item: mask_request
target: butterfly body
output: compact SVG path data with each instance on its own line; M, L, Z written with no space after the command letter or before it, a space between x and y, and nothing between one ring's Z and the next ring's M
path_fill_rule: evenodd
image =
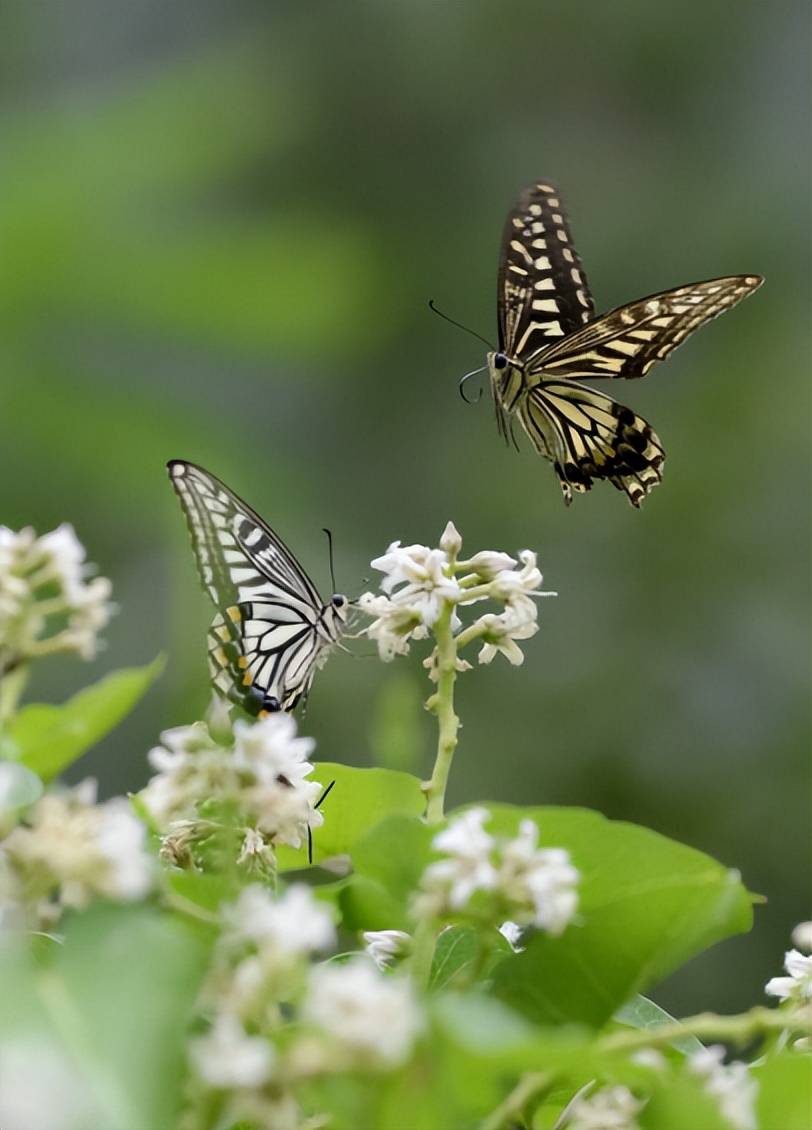
M487 361L499 432L506 438L515 415L538 452L553 463L567 505L575 492L585 493L596 479L607 479L625 493L636 508L648 492L661 481L664 450L653 428L633 411L580 381L591 378L640 378L701 325L742 300L764 282L759 276L734 276L690 284L643 298L596 317L586 277L572 242L557 188L540 182L525 190L508 218L504 236L498 286L499 348L488 354Z
M186 516L201 581L218 610L208 632L209 667L214 688L222 696L255 716L279 710L290 711L308 696L315 672L327 658L330 648L340 640L348 609L347 597L336 593L325 603L303 568L275 533L250 507L213 475L194 464L174 459L168 466L170 477Z

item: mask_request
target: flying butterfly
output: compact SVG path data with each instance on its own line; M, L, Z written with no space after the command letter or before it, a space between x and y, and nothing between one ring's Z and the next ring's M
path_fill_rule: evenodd
M763 284L761 276L747 275L718 278L686 285L629 303L597 317L585 274L573 245L558 190L549 183L536 183L524 191L508 217L502 247L498 281L498 349L486 355L499 432L507 439L515 413L537 451L552 462L568 506L574 492L585 493L596 479L607 479L625 493L635 508L661 480L665 452L656 433L644 418L604 394L578 382L577 378L640 378L704 323L736 305Z
M348 598L336 592L326 604L300 564L270 527L253 510L211 473L192 463L174 459L167 464L170 478L184 510L203 586L219 610L208 631L208 658L213 687L222 697L242 707L247 713L262 717L273 711L292 711L300 701L306 701L315 674L333 645L339 642L348 611Z

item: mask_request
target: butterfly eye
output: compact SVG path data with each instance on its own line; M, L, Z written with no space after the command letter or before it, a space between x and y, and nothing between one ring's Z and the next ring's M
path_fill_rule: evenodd
M508 363L508 359L503 353L496 353L494 356L493 363L495 368L500 370L505 368Z
M335 594L332 598L332 603L335 608L339 608L343 607L346 603L346 599L343 595L339 594Z

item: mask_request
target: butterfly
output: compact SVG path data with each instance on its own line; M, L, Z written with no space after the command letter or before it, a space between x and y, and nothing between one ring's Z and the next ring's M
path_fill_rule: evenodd
M292 711L299 702L307 699L316 670L322 665L330 648L340 640L350 603L344 595L334 594L326 604L300 564L270 527L253 510L211 473L192 463L173 459L166 466L186 517L203 586L219 610L208 631L208 658L213 687L221 696L259 718L273 711Z
M635 508L661 480L665 454L660 439L645 419L603 393L578 382L581 378L640 378L703 324L734 306L761 286L764 278L754 275L724 277L686 285L634 301L596 317L587 279L574 247L558 190L550 183L536 183L524 191L506 221L498 279L498 349L486 355L498 427L506 440L515 414L538 452L552 462L568 506L574 494L587 492L596 479L607 479L624 492Z

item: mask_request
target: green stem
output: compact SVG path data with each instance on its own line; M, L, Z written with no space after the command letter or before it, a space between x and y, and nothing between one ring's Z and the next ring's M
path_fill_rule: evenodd
M601 1041L601 1049L608 1052L629 1052L639 1048L667 1044L687 1036L694 1036L702 1040L716 1039L738 1044L743 1044L759 1036L770 1032L787 1030L799 1035L809 1035L812 1030L812 1023L802 1010L791 1012L763 1007L756 1007L745 1013L732 1016L721 1016L711 1013L703 1013L672 1023L645 1029L616 1033Z
M480 1130L499 1130L521 1116L527 1104L548 1088L554 1076L548 1072L534 1072L525 1074L501 1104L482 1122Z
M0 730L13 719L16 712L18 703L27 683L29 675L29 666L22 662L6 668L0 675Z
M437 668L438 676L437 689L426 704L437 716L439 730L436 760L430 781L426 789L428 802L426 816L428 824L441 823L444 817L444 800L450 769L457 743L460 723L454 709L453 695L457 672L456 666L457 651L451 625L454 608L448 601L434 627L437 651Z

